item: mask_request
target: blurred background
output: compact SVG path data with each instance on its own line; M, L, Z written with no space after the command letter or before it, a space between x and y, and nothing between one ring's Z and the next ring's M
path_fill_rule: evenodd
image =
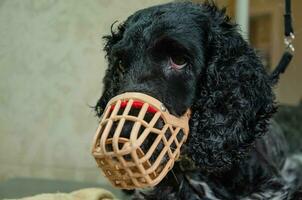
M102 36L110 32L110 25L117 19L120 23L136 10L157 4L169 2L165 0L84 0L0 0L0 197L19 197L23 195L31 195L37 192L48 192L54 190L70 190L93 185L107 185L107 181L101 175L90 153L91 141L98 124L98 120L91 106L94 106L102 91L102 79L106 65L104 57ZM283 24L284 0L215 0L220 7L226 6L229 14L234 20L241 24L242 33L258 51L268 71L272 71L277 64L284 50L283 37ZM275 89L278 103L292 110L302 112L302 108L300 104L302 97L302 0L292 0L293 23L296 37L294 44L296 50L295 55L288 69ZM302 120L289 113L287 118L294 121L299 125ZM15 187L19 188L17 193Z

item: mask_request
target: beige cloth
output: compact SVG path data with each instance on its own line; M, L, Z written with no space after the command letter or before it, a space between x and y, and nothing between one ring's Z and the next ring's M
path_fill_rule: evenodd
M116 199L112 193L104 189L96 188L86 188L88 189L83 189L79 190L69 193L53 193L41 194L30 197L27 197L19 199L17 200L112 200Z

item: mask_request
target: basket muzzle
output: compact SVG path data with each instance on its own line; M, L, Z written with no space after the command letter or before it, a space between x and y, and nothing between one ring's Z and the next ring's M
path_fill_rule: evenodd
M116 96L109 101L105 109L93 141L92 153L98 165L112 184L116 187L124 189L129 189L149 187L158 184L166 175L180 155L180 149L182 145L187 139L189 131L189 121L190 109L181 117L176 117L170 114L163 104L153 97L140 93L129 92Z

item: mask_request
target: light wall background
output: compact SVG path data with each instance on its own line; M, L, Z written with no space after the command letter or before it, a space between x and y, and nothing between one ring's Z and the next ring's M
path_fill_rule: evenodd
M128 16L138 9L168 1L164 0L64 0L0 0L0 181L13 177L40 177L44 178L101 182L102 178L90 153L91 141L98 123L94 113L90 106L94 105L101 93L101 82L106 64L102 50L103 43L101 36L109 33L110 25L116 20L123 21Z
M92 108L100 95L102 89L101 82L106 64L102 50L103 43L101 36L109 33L110 25L116 20L122 21L136 10L156 4L167 2L167 0L48 0L0 0L0 181L14 177L31 177L98 182L104 181L90 153L91 141L98 123ZM278 99L281 103L296 104L300 101L302 94L302 50L302 29L301 0L293 0L293 6L294 22L297 33L295 58L276 89ZM277 29L277 37L272 48L277 47L275 64L280 57L283 49L282 4L273 4L279 6L273 12L280 15L279 25ZM258 10L271 7L260 5L264 2L267 6L267 1L257 0ZM218 4L223 4L224 0L216 0ZM230 5L231 13L235 10ZM282 0L271 0L276 3Z

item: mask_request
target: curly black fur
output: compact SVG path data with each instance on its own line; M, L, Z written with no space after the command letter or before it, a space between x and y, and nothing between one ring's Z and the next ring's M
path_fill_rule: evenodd
M155 199L235 199L241 198L252 199L262 195L266 198L272 198L276 191L282 191L283 199L289 198L291 188L287 182L282 179L281 170L286 158L286 145L281 142L284 138L273 132L261 138L268 131L271 116L276 110L272 88L273 83L263 67L255 52L241 36L238 32L238 28L225 14L225 9L221 10L211 3L198 4L188 3L171 3L141 10L132 15L114 31L111 26L111 35L104 37L107 41L104 49L109 63L104 80L104 89L103 94L96 106L97 115L101 115L109 99L118 94L128 91L142 92L152 95L164 103L173 114L180 116L190 107L192 111L189 139L182 149L182 158L164 180L150 193L136 192L136 198ZM175 55L184 57L188 64L183 70L176 70L169 68L168 58ZM269 196L265 192L269 191L273 194Z

